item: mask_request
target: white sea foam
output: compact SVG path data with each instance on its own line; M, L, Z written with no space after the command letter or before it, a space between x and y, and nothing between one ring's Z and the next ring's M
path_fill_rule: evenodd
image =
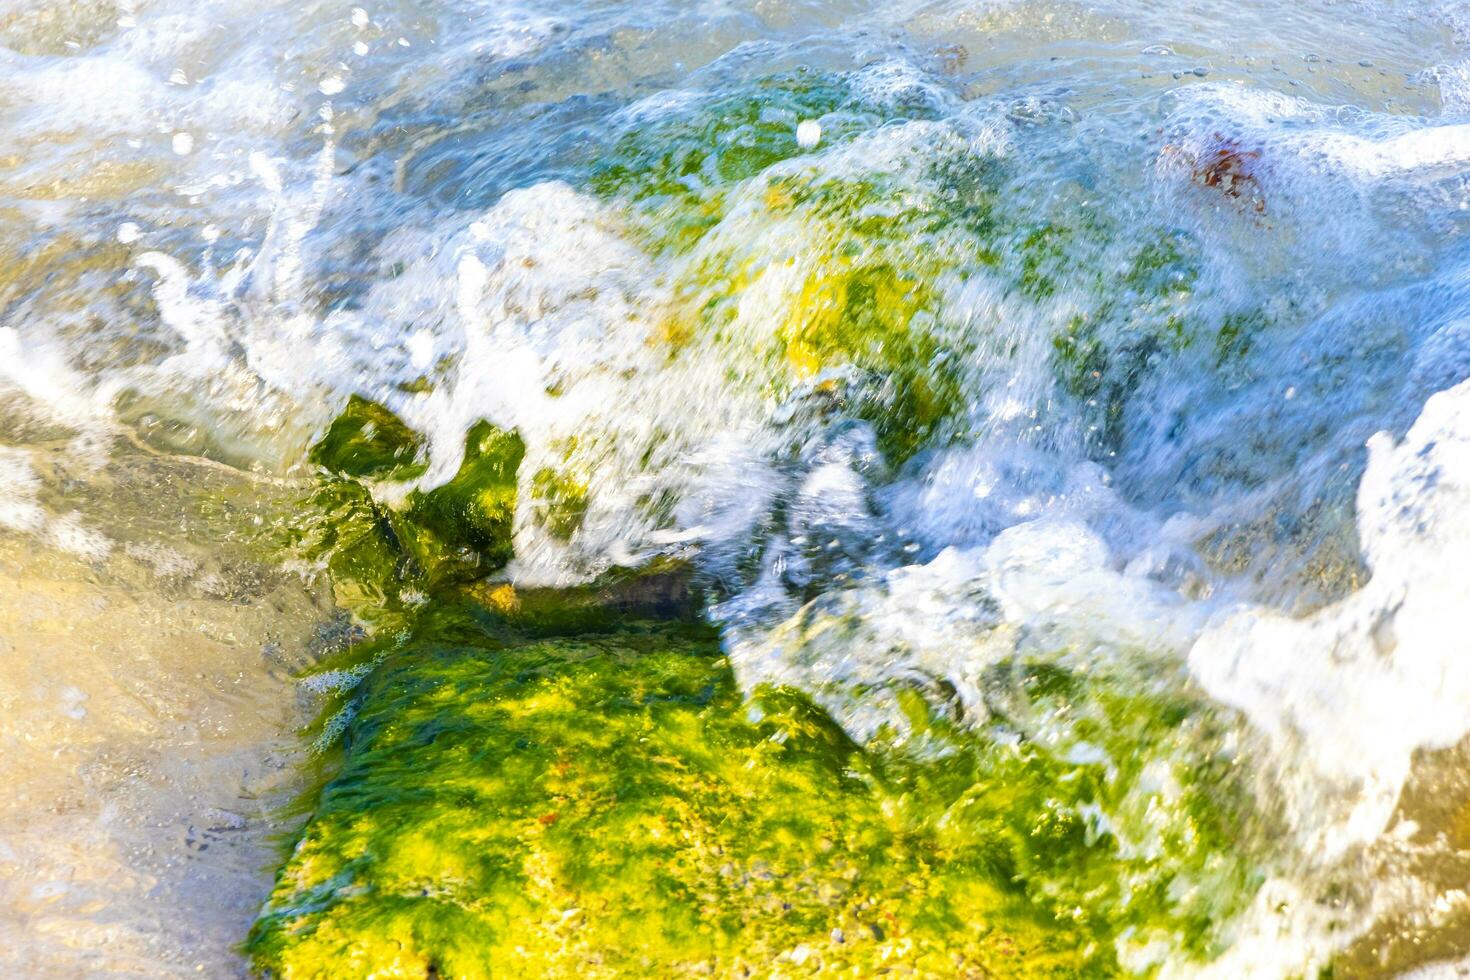
M22 448L0 447L0 527L13 531L26 533L50 546L90 560L99 560L107 557L114 545L103 532L86 526L76 513L52 514L40 502L39 497L43 484L34 467L30 452Z
M1370 443L1370 460L1358 493L1358 524L1372 578L1360 592L1302 621L1264 610L1239 611L1207 631L1190 653L1191 669L1212 694L1238 707L1281 744L1284 757L1333 783L1345 783L1346 812L1325 827L1317 844L1330 856L1379 836L1393 811L1416 749L1451 746L1470 732L1462 706L1470 701L1470 662L1462 655L1470 577L1470 382L1433 396L1400 445L1384 433ZM1316 812L1299 814L1308 827L1335 808L1316 793L1300 802Z

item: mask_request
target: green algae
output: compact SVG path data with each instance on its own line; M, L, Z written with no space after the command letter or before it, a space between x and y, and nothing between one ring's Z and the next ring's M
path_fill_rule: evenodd
M962 335L942 320L942 277L985 254L980 243L954 231L968 221L983 225L993 190L978 193L995 172L988 157L966 162L949 152L931 169L953 171L952 193L940 200L937 180L915 190L906 177L884 172L835 173L819 161L806 165L794 131L803 119L820 119L824 153L886 124L933 115L920 105L884 105L864 96L852 76L802 70L757 80L736 93L701 98L632 127L592 165L586 182L593 193L624 206L634 237L653 254L684 257L670 283L673 297L659 334L672 356L688 356L691 345L721 347L733 373L759 379L771 397L781 402L818 376L841 395L850 415L871 422L888 461L899 465L923 448L947 442L963 428ZM775 337L766 341L742 319L742 305L780 279L785 309ZM761 229L769 250L749 248L754 230Z
M482 420L467 432L462 463L452 480L428 490L412 490L398 506L381 502L372 490L377 481L410 479L424 472L423 438L382 405L354 396L310 451L309 457L322 471L297 528L297 550L308 560L325 565L341 605L368 619L402 610L405 601L447 585L481 577L502 567L511 559L518 469L526 448L519 436Z
M929 204L909 201L907 188L892 179L835 177L816 170L771 174L746 192L747 221L753 214L781 235L787 261L753 259L715 231L677 284L666 336L677 351L702 343L750 350L740 370L761 376L772 398L782 402L815 379L838 396L848 415L871 423L886 459L898 466L925 448L944 444L962 433L965 407L964 353L971 347L963 332L943 318L943 281L975 251L936 224ZM743 304L777 280L782 283L780 318L766 342L750 337Z
M420 475L426 467L421 457L424 445L422 437L384 407L354 394L348 404L311 448L308 457L311 462L339 476L364 479L407 479Z
M340 769L325 789L247 944L258 972L280 978L352 975L455 976L795 975L813 972L1072 977L1117 975L1118 944L1162 938L1186 955L1210 956L1217 930L1256 886L1241 856L1243 796L1226 754L1205 752L1212 723L1189 698L1146 683L1134 691L1057 662L1014 659L994 668L988 681L997 716L985 730L969 728L913 691L903 693L911 729L860 747L803 694L769 687L744 697L712 631L699 623L681 568L664 568L565 592L486 584L436 597L409 630L371 655L382 660L356 692ZM1069 717L1067 737L1058 738L1049 719Z
M533 475L531 487L538 519L556 539L566 542L581 528L589 505L589 492L586 484L568 474L549 467L543 467Z
M355 401L314 455L323 469L321 546L339 592L392 611L389 627L322 668L359 681L323 714L322 738L341 734L307 824L246 944L257 972L279 978L369 975L400 977L774 975L813 973L1046 977L1116 976L1141 948L1204 961L1218 952L1222 927L1251 899L1270 848L1229 739L1230 721L1207 709L1175 670L1073 661L1066 652L1004 659L983 675L985 713L966 719L944 693L899 685L849 696L897 698L907 721L859 745L805 693L780 687L743 692L713 630L703 623L692 569L673 560L619 571L576 589L528 589L484 579L486 565L509 557L519 439L486 423L475 427L449 494L410 494L398 508L383 506L352 472L397 473L417 438L380 407ZM447 541L492 556L461 564L425 561ZM530 480L542 500L562 492L563 475L549 470Z
M933 287L908 269L890 263L883 255L835 255L814 269L779 341L782 357L796 378L811 377L835 367L855 368L859 379L844 391L851 415L873 425L881 452L897 466L925 447L939 443L940 428L957 418L963 407L963 383L944 339L937 333L935 315L938 303Z
M419 552L434 551L455 556L439 560L456 562L470 572L484 574L504 566L513 555L511 543L517 491L517 471L526 449L520 437L483 420L472 426L466 436L464 456L460 468L450 481L427 491L416 491L409 497L407 525L416 530Z
M792 72L758 79L746 89L699 100L691 111L676 111L633 126L593 163L586 182L599 196L638 203L640 235L655 252L689 247L725 216L729 204L728 189L803 151L795 137L796 124L805 119L822 119L824 139L830 144L877 125L883 117L864 104L845 77L800 69Z
M1257 337L1269 327L1270 322L1266 313L1258 308L1226 314L1216 332L1213 347L1217 367L1223 367L1240 362L1251 350Z
M966 719L942 698L904 687L849 695L897 697L908 723L859 746L806 694L783 688L743 692L713 633L700 620L690 569L674 563L617 572L576 590L530 590L484 579L508 561L517 506L558 541L578 534L591 503L576 446L516 489L525 448L517 435L482 421L468 434L463 466L447 485L384 504L374 487L423 473L423 440L382 406L355 398L311 453L322 474L302 547L327 567L343 604L386 628L340 665L366 678L346 698L341 758L247 943L257 971L274 977L789 975L824 970L845 975L1114 976L1147 947L1202 961L1218 952L1222 928L1253 896L1269 848L1223 720L1172 670L1112 670L1050 658L1009 658L986 673L986 717ZM757 383L778 403L814 387L837 412L871 423L885 458L897 467L931 447L966 438L974 345L990 324L958 321L946 307L954 288L982 275L1039 309L1057 309L1050 353L1061 393L1090 406L1099 452L1121 444L1129 401L1162 359L1209 347L1221 365L1241 356L1261 322L1229 319L1212 331L1192 312L1201 259L1187 235L1166 231L1119 244L1115 227L1099 215L1019 211L1002 159L945 146L913 169L838 170L796 159L795 123L820 117L829 149L888 119L840 77L795 72L632 130L591 170L591 190L623 205L639 243L672 263L667 321L655 339L672 359L723 351L732 383ZM747 306L775 313L752 333Z
M1187 235L1173 230L1146 239L1127 257L1122 274L1109 280L1093 268L1091 278L1079 272L1071 275L1071 281L1084 283L1091 301L1052 337L1054 371L1063 390L1083 405L1080 416L1091 437L1087 440L1099 455L1117 451L1123 445L1127 407L1141 385L1159 366L1181 357L1204 336L1191 304L1201 271L1198 249Z
M1068 228L1052 223L1024 229L1017 243L1016 251L1019 256L1019 288L1022 293L1035 300L1048 298L1056 292L1059 280L1062 276L1061 268L1065 254L1065 243L1070 234Z
M799 72L757 80L736 93L698 98L631 127L592 165L586 182L597 195L624 206L634 237L655 255L680 257L669 279L673 298L657 333L673 358L701 346L723 348L732 374L761 377L771 398L784 403L819 380L847 415L873 424L883 456L893 465L971 435L970 409L981 389L972 366L993 325L951 310L953 291L978 274L1040 310L1053 323L1052 356L1060 394L1076 400L1083 440L1098 457L1119 450L1126 434L1128 402L1158 367L1196 347L1222 350L1221 363L1241 353L1232 319L1212 325L1195 310L1202 260L1189 234L1170 228L1138 230L1134 216L1116 215L1068 192L1038 197L1014 159L981 149L943 124L906 125L931 116L922 107L890 105L867 97L853 75ZM823 120L821 151L804 153L795 141L795 124L806 117ZM773 343L762 345L750 317L756 308L779 320Z

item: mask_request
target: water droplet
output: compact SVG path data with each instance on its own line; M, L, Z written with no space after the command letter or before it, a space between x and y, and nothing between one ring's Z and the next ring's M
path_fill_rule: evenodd
M796 135L798 145L804 149L811 149L817 146L820 141L822 133L820 124L814 120L804 120L797 126Z

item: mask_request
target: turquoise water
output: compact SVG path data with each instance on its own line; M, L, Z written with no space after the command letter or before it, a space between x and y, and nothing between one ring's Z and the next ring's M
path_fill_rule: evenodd
M1019 2L425 3L232 5L153 3L0 6L0 372L6 422L0 517L8 541L88 568L139 534L136 514L68 503L124 450L208 461L258 484L271 567L371 630L434 611L451 585L575 588L616 569L685 566L739 691L796 690L862 748L922 744L909 695L985 746L1016 740L1051 759L1128 778L1066 805L1150 874L1178 858L1162 848L1195 780L1241 786L1236 842L1204 845L1246 866L1202 946L1167 930L1106 935L1115 969L1173 975L1298 976L1326 968L1382 974L1462 952L1462 743L1470 728L1465 632L1470 576L1470 273L1462 240L1470 213L1470 21L1456 3L1163 4ZM342 414L369 405L387 454L345 464L310 449ZM1016 670L1087 677L1084 694L1018 705ZM388 552L347 548L362 528L387 526ZM21 924L19 944L44 951L56 933ZM41 656L17 626L16 657Z

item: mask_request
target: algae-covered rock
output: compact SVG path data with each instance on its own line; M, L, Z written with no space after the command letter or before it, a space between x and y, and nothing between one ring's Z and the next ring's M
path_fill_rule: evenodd
M341 477L365 479L406 479L419 475L426 468L421 457L425 440L389 410L372 401L353 394L346 406L310 450L308 459L313 463Z
M878 107L865 102L846 76L799 69L759 79L744 89L695 101L688 112L672 112L650 121L640 119L593 163L587 183L599 195L637 202L659 219L642 223L644 240L657 249L687 247L724 216L730 203L727 192L741 182L803 152L795 133L802 119L823 119L823 138L831 145L882 122L885 114Z
M689 568L675 563L616 574L575 590L530 590L485 578L508 562L517 507L526 525L566 543L596 524L601 462L619 428L576 430L563 452L527 451L518 434L481 421L467 435L463 465L446 485L399 494L379 492L425 472L423 440L382 406L355 398L312 451L323 476L306 552L324 561L343 600L366 619L391 609L395 628L353 652L361 681L346 709L342 757L247 944L257 969L273 977L787 975L822 968L847 975L1104 976L1165 956L1208 958L1255 887L1248 799L1223 736L1183 682L1157 685L1095 669L1010 657L986 672L982 717L945 704L944 691L825 689L820 694L903 704L908 723L859 745L806 695L786 689L741 690L714 634L700 622ZM1093 407L1101 448L1119 444L1128 400L1157 361L1213 337L1219 363L1240 356L1259 324L1228 320L1214 333L1192 316L1200 256L1187 235L1166 232L1122 242L1105 215L1018 209L1012 165L948 127L866 101L850 78L796 73L632 127L588 177L594 191L621 204L632 236L670 267L643 369L718 364L682 391L784 407L768 423L861 420L891 465L969 435L983 383L981 345L1031 345L1031 359L1054 368L1058 393ZM820 117L826 142L807 160L794 140L795 122ZM1008 338L992 310L1020 310L1038 329ZM634 439L627 475L661 457Z
M570 539L582 526L588 506L588 490L586 485L567 475L549 467L543 467L532 477L532 489L534 494L538 517L554 538L564 542Z
M904 745L860 747L805 697L785 689L742 696L714 635L696 622L647 621L669 583L645 592L635 578L573 597L574 615L558 621L555 595L482 585L462 602L440 601L394 646L357 692L341 769L325 790L247 944L257 970L272 977L403 976L475 977L793 975L821 966L844 975L1101 976L1116 974L1115 943L1127 930L1207 953L1212 920L1233 906L1199 897L1207 885L1239 873L1228 854L1226 811L1212 812L1201 795L1142 854L1113 836L1104 817L1141 764L1051 753L1042 740L964 731L911 699L918 736ZM1015 712L1056 710L1055 700L1078 696L1084 681L1055 670L1019 665ZM1167 706L1158 731L1140 732L1123 711L1119 738L1166 735L1185 715Z
M935 122L924 130L904 131L904 124L936 116L922 95L865 84L863 72L839 74L800 70L753 81L735 92L699 98L634 124L592 164L589 189L625 208L631 233L648 251L674 264L670 296L654 338L680 359L726 364L730 382L785 402L816 378L839 396L844 413L873 423L888 461L899 465L923 448L946 441L963 429L965 330L943 319L943 279L972 261L993 261L988 238L974 234L988 221L998 172L992 155L963 156L967 141ZM802 120L821 120L821 153L811 154L795 137Z
M439 565L452 564L467 566L469 571L484 574L504 566L514 554L511 545L517 492L517 471L526 448L518 435L483 421L471 427L466 436L463 461L454 478L441 486L411 494L407 505L405 526L412 529L412 545L419 554Z
M348 732L347 763L328 788L249 943L257 967L275 976L640 976L732 972L744 963L761 973L811 960L839 964L920 963L971 967L1041 956L1029 969L1043 975L1047 961L1074 962L1069 940L1049 949L1043 933L1018 938L979 918L957 936L923 923L963 894L977 896L976 913L994 908L993 886L979 880L936 900L915 901L935 884L916 878L905 896L902 877L943 856L932 841L910 841L887 818L854 747L833 724L792 695L769 695L753 722L712 639L701 631L639 625L608 634L490 646L425 642L381 665L361 694L362 708Z
M678 271L661 338L677 356L728 361L732 376L758 384L768 395L785 402L815 382L823 385L843 414L872 423L887 461L898 466L924 448L942 444L965 432L967 356L976 337L964 325L945 318L943 293L967 262L984 260L982 244L952 222L934 217L941 188L925 180L915 187L907 176L876 172L861 178L814 168L787 167L754 179L730 194L739 199L739 217L710 228ZM770 254L752 253L747 246L753 223L771 247Z
M864 73L826 74L807 71L762 78L735 92L665 108L650 122L640 117L593 163L587 183L594 192L624 206L634 238L671 265L672 295L655 335L679 359L727 363L732 379L756 381L781 403L800 396L813 378L835 396L826 406L874 425L883 456L896 467L924 450L963 440L986 421L971 417L987 388L1014 378L986 376L985 365L1024 348L1006 336L1018 328L1006 319L1019 313L1029 333L1050 339L1059 396L1076 400L1082 439L1100 457L1121 447L1129 400L1159 364L1212 341L1219 316L1203 317L1195 309L1202 262L1197 242L1180 229L1136 227L1136 215L1118 215L1078 188L1033 187L1024 161L951 121L939 121L922 100L894 102L864 84ZM822 119L823 142L805 152L794 136L798 120ZM986 285L968 300L955 301L977 277ZM1218 345L1232 346L1228 322Z
M326 565L341 604L367 617L398 606L407 595L422 595L440 587L489 574L504 566L511 557L517 493L517 472L526 448L519 436L482 420L467 432L462 464L453 478L439 487L412 491L396 507L380 501L373 492L374 481L409 480L425 471L423 438L382 405L354 396L311 450L309 459L322 469L322 478L310 498L299 528L303 554Z

